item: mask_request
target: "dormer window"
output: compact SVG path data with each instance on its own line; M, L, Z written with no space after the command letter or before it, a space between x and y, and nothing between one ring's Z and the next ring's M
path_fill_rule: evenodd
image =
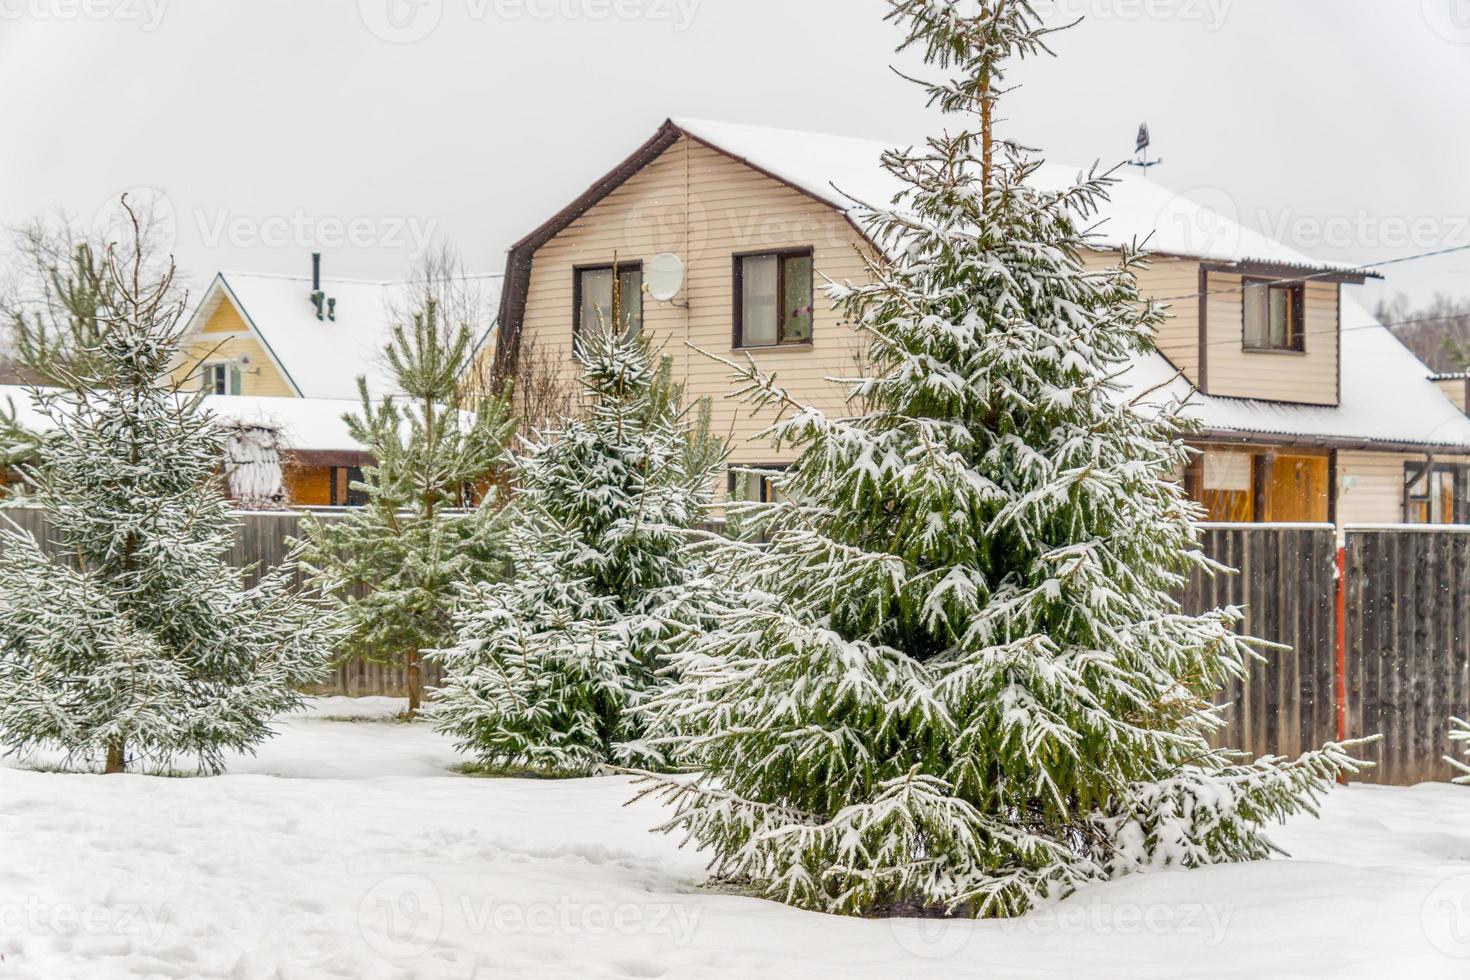
M205 363L201 369L201 386L204 393L218 395L241 395L241 372L238 365L227 362Z
M1265 351L1303 352L1305 328L1304 284L1300 283L1281 283L1269 281L1255 281L1247 279L1243 283L1243 346L1248 351Z

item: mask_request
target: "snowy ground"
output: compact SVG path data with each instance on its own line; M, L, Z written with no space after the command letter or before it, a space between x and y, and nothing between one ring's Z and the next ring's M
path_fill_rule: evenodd
M1053 909L1013 922L861 921L801 912L755 899L703 890L701 858L646 830L659 816L654 805L626 806L627 782L619 778L557 782L471 778L447 770L457 760L444 740L422 726L387 722L398 706L387 699L320 699L306 716L289 719L257 758L238 760L227 776L208 778L67 775L0 768L0 976L47 979L128 977L329 978L751 978L1470 976L1470 789L1443 785L1338 790L1320 820L1296 819L1276 835L1294 859L1139 877L1088 890Z

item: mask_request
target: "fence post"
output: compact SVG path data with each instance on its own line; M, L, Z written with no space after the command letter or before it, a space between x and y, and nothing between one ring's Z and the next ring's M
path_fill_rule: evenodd
M1339 531L1336 553L1335 640L1335 689L1337 742L1347 741L1347 694L1346 671L1347 619L1347 569L1345 536ZM1347 784L1346 774L1339 774L1339 782Z

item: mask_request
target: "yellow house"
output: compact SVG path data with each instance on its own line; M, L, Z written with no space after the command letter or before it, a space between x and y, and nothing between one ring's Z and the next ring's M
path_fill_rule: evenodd
M681 118L668 121L628 158L510 249L501 299L496 373L513 376L522 350L531 346L570 377L576 369L573 347L579 326L610 305L615 260L625 315L664 348L691 395L714 398L716 427L731 436L733 467L779 468L792 460L761 437L770 416L755 416L731 399L729 360L752 358L796 398L836 414L847 410L841 379L861 370L863 340L822 297L822 282L860 278L875 245L864 232L857 202L886 205L901 186L878 162L888 143ZM1454 380L1432 381L1426 368L1342 290L1376 273L1311 259L1141 177L1125 175L1114 188L1086 262L1109 264L1125 244L1147 239L1153 262L1140 276L1144 293L1169 305L1171 317L1158 339L1159 352L1141 360L1125 379L1139 391L1191 397L1202 453L1184 480L1213 519L1247 521L1470 522L1470 419L1449 396ZM1048 164L1035 179L1060 188L1075 178L1077 170ZM678 291L658 299L644 287L649 281ZM743 484L750 495L770 492L763 480Z
M302 506L347 506L360 502L350 486L369 457L341 423L342 414L360 410L357 377L364 376L374 397L397 391L383 353L394 325L402 320L413 289L409 283L322 277L320 255L313 255L310 276L219 272L187 319L181 360L174 380L207 390L217 402L240 398L237 415L279 426L287 446L285 480L290 502ZM473 278L489 308L498 300L499 276Z

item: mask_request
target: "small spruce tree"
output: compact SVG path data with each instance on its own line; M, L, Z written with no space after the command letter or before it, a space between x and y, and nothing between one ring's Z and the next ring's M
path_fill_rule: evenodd
M1351 758L1335 744L1289 763L1267 758L1245 763L1209 743L1221 722L1211 700L1226 679L1242 675L1254 644L1232 633L1235 609L1186 615L1171 595L1201 558L1193 508L1172 478L1188 459L1175 411L1131 404L1117 378L1151 348L1163 312L1139 296L1134 253L1114 267L1089 272L1082 260L1088 222L1106 200L1107 180L1088 177L1057 193L1034 187L1035 162L995 137L991 121L1008 60L1042 51L1044 33L1025 0L980 0L974 5L892 0L890 15L951 79L926 85L931 100L950 113L977 113L978 121L881 160L906 187L891 205L865 208L864 223L885 256L868 260L868 283L833 288L847 317L870 337L873 374L855 385L861 415L839 419L794 403L752 364L743 374L748 398L795 409L774 426L773 438L801 449L797 463L777 480L781 500L746 516L770 541L725 548L728 576L751 591L746 603L673 657L679 681L653 701L665 739L686 749L699 776L647 786L675 807L668 826L710 850L714 871L798 906L843 913L921 911L968 915L1014 915L1084 884L1141 870L1263 858L1273 850L1260 825L1310 806Z
M94 339L57 369L65 386L30 392L52 425L35 442L36 459L21 470L33 489L32 503L44 508L55 545L54 557L14 524L0 539L0 743L21 751L60 747L71 765L103 765L110 774L137 763L162 769L179 755L196 757L200 771L219 771L226 749L249 751L270 734L268 719L301 704L299 688L320 678L330 647L317 604L294 591L291 561L266 571L257 586L244 587L241 571L225 563L235 530L219 485L224 433L201 408L202 394L182 391L170 381L170 369L178 362L181 306L173 297L173 268L150 278L135 246L132 262L120 261L115 250L86 274L107 279L85 286L98 300Z
M365 468L358 489L366 495L365 505L332 522L306 518L307 564L326 580L339 583L333 592L346 632L340 648L345 654L400 661L404 665L410 718L420 710L423 698L422 653L453 642L452 618L459 583L491 580L503 575L507 558L495 468L514 430L506 398L471 393L476 355L472 327L467 323L442 324L439 300L427 289L422 306L412 314L410 328L396 327L384 354L402 396L387 395L375 404L363 377L358 380L363 411L344 417L355 440L366 446L376 462Z
M515 506L510 542L515 576L508 582L479 584L468 592L458 623L458 643L441 653L447 676L432 711L438 726L487 767L563 775L595 774L610 765L663 767L663 757L642 741L646 723L638 709L661 681L656 672L679 637L708 620L710 600L700 581L701 567L687 549L688 530L706 514L723 447L709 435L707 410L693 418L682 408L667 359L655 367L646 340L602 326L583 339L583 383L588 401L585 418L567 419L536 433L513 459Z

